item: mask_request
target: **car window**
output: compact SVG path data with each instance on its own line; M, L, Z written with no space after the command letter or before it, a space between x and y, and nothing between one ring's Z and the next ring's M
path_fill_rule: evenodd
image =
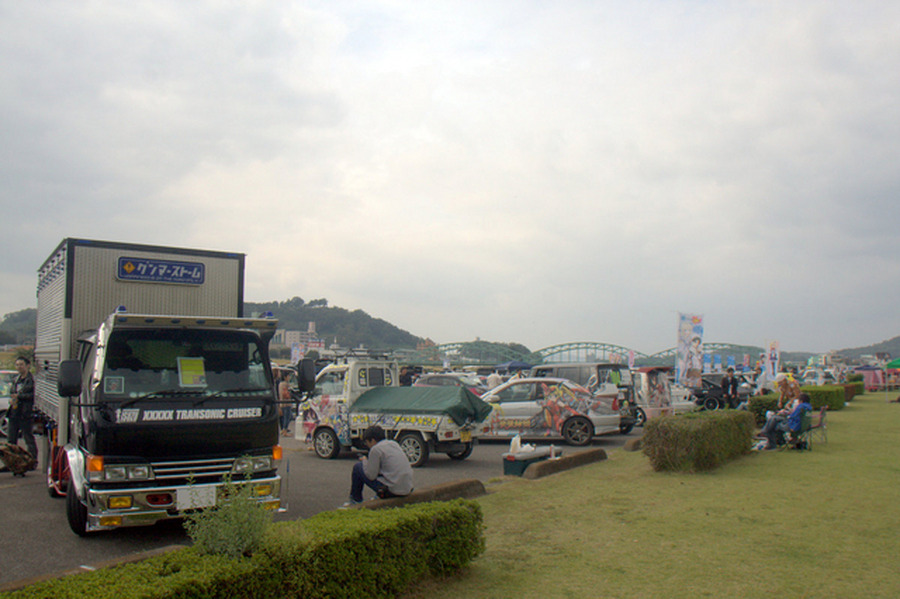
M539 385L532 383L521 383L512 385L497 392L495 396L500 403L509 402L516 402L529 401L535 397L534 388Z
M345 370L326 373L322 375L316 385L316 394L321 395L335 395L343 393Z

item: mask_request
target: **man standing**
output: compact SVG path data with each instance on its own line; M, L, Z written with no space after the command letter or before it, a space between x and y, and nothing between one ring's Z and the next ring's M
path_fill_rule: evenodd
M369 427L364 433L363 441L369 450L368 458L364 456L354 466L352 471L350 501L344 504L345 507L363 502L363 487L367 486L375 491L379 498L385 498L405 496L413 491L413 475L411 466L407 457L396 441L386 439L384 430L378 425Z
M37 448L33 432L34 380L29 368L31 362L25 357L20 357L15 360L15 365L18 375L13 384L9 413L8 440L10 444L16 445L20 432L24 438L29 453L37 460Z
M737 396L738 394L738 382L734 374L734 369L729 367L721 383L723 399L726 407L734 409L738 404Z
M489 388L493 388L498 386L503 383L501 375L495 369L488 377L486 382Z

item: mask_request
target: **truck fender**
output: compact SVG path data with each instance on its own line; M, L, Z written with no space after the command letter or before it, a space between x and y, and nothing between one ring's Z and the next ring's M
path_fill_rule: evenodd
M86 502L86 488L85 461L83 452L76 446L71 444L67 444L64 449L68 462L70 477L68 484L73 485L78 497L81 501Z

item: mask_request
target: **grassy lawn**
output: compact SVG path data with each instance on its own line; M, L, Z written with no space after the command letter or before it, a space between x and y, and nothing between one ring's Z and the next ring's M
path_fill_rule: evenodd
M750 454L710 474L655 474L642 454L612 451L609 460L535 481L505 480L489 486L490 494L480 500L485 512L487 550L472 566L454 578L426 583L407 598L462 598L725 597L899 597L900 588L900 403L886 403L884 393L857 396L844 410L829 413L828 444L816 440L811 451L777 451Z

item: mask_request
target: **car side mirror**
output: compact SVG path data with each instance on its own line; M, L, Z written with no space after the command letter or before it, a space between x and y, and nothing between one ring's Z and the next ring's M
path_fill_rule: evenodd
M79 360L63 360L59 365L57 376L57 392L60 397L75 397L80 395L82 390L82 369Z
M315 361L311 359L305 358L298 362L297 367L298 378L297 376L299 390L306 393L311 392L315 389L316 379Z

